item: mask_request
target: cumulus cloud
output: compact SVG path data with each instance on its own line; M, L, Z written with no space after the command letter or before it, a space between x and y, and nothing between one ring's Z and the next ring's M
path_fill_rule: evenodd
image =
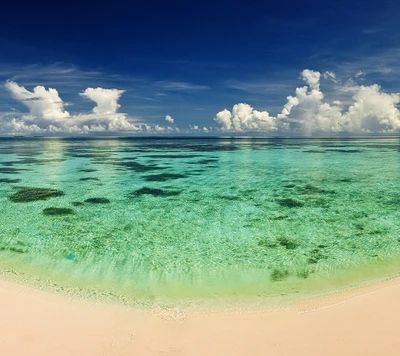
M29 114L20 115L19 119L14 116L11 120L5 117L0 119L0 129L2 132L19 133L67 133L71 134L78 133L101 132L139 131L143 130L142 125L131 123L125 114L117 113L119 106L118 101L124 90L115 89L93 88L88 88L80 95L91 100L96 104L91 113L87 114L83 113L72 115L64 109L65 104L59 95L56 89L51 88L47 89L42 86L37 86L31 91L30 91L14 82L7 81L5 87L15 99L26 105L29 109Z
M254 131L277 131L276 118L270 116L268 112L255 110L249 105L244 103L240 103L233 106L232 111L226 110L226 109L218 113L214 119L217 122L222 125L222 130L225 131L231 131L230 130L239 132Z
M278 131L295 132L310 135L315 132L351 132L355 133L370 132L380 133L400 131L400 112L397 107L400 102L400 94L396 93L389 94L384 92L379 85L375 84L368 86L358 85L354 79L349 80L337 88L338 92L352 93L352 102L345 108L340 100L325 101L325 96L320 88L321 80L320 72L304 69L300 77L307 85L296 88L294 96L289 95L281 111L276 117L272 116L266 111L259 112L246 103L235 104L231 111L226 109L219 112L214 119L219 124L222 131L239 132L247 132L260 131L267 132ZM340 83L333 72L325 72L322 77L336 83Z
M174 119L169 115L166 115L165 120L169 123L173 124L174 123Z
M80 95L93 101L97 104L93 109L93 113L98 114L114 114L120 106L118 103L119 97L126 91L115 89L106 89L98 87L99 88L88 88L82 93Z
M400 103L400 94L389 94L382 92L381 87L376 84L369 86L360 86L354 97L355 102L350 106L348 110L343 116L343 124L348 125L348 131L353 131L366 130L374 132L397 131L400 127L400 113L396 106Z
M35 124L26 124L23 120L19 120L15 118L10 119L12 120L6 121L0 121L0 132L5 133L25 134L27 133L36 134L41 133L45 131Z
M56 89L49 88L47 91L44 86L36 86L32 92L12 81L6 81L5 88L10 91L13 97L17 100L21 102L29 108L31 116L35 118L47 120L54 120L63 119L70 116L69 112L64 110L64 104L59 95Z

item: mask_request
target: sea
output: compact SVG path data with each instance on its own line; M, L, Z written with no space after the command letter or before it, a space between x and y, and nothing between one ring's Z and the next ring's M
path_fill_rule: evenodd
M266 298L280 296L302 296L340 289L397 274L400 268L400 138L321 139L247 138L2 138L0 142L0 272L89 294L114 295L136 303L151 304L158 300L199 300L233 298Z

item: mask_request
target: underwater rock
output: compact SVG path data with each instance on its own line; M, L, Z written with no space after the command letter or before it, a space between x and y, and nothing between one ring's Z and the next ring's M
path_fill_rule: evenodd
M163 182L169 180L184 178L186 177L186 176L182 174L166 173L161 173L163 174L147 175L142 177L147 181L156 181Z
M85 202L95 204L106 204L110 203L110 200L106 198L89 198L85 200Z
M315 249L311 250L309 257L308 256L307 262L311 264L315 264L319 262L319 260L323 259L327 259L328 257L326 254L321 251L321 249L317 248L313 248Z
M14 183L18 183L22 180L20 179L14 179L2 178L4 179L0 179L0 183L10 183L10 184Z
M14 202L29 202L41 200L46 200L50 198L62 196L65 194L62 191L54 189L44 188L22 188L17 192L11 195L9 199Z
M290 198L286 198L278 200L278 202L281 206L291 208L303 207L304 205L304 203L300 201Z
M221 195L220 195L218 195L217 198L219 199L226 200L235 201L240 200L240 197L238 196Z
M207 165L209 164L218 162L218 159L215 159L211 158L209 159L202 159L197 161L187 162L190 164L202 164Z
M154 158L158 159L169 158L175 158L179 159L194 158L199 157L199 155L189 154L154 154L150 155L146 155L145 158Z
M286 237L280 237L278 238L277 239L277 243L282 246L286 248L287 249L294 249L298 247L298 243L294 240Z
M25 248L11 246L11 247L0 246L0 251L9 251L17 253L26 253L29 251Z
M69 208L64 208L51 207L43 209L43 214L45 215L54 216L69 215L74 213L73 209Z
M161 189L155 188L144 187L137 190L133 193L132 194L137 196L146 195L159 196L161 197L176 196L182 193L180 192L182 191L166 191Z
M99 181L99 179L94 177L83 177L85 178L81 178L78 180L83 181Z
M80 172L87 173L92 173L97 171L97 169L93 169L89 168L87 169L81 169L77 170Z
M125 162L118 163L120 164L118 165L123 166L130 170L131 170L138 172L143 172L159 170L167 169L168 167L159 166L155 165L146 165L136 162L129 161Z
M0 173L7 174L19 174L20 172L25 170L26 169L22 169L10 167L0 167Z
M274 268L270 276L272 281L280 281L288 277L289 273L287 270Z
M317 186L314 186L310 184L306 184L305 186L299 189L300 193L309 194L335 194L337 193L333 190L328 190L321 188Z

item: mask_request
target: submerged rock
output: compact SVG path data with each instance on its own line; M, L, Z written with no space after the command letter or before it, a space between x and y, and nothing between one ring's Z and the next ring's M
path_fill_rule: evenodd
M285 269L280 269L274 268L271 274L271 280L274 281L280 281L288 277L289 276L289 272Z
M89 168L87 169L80 169L79 172L83 172L88 173L96 172L98 170L96 169Z
M136 162L129 161L127 162L122 162L118 165L125 167L130 170L132 170L138 172L145 172L159 170L163 170L169 168L164 166L150 165L146 165Z
M46 200L50 198L55 197L63 196L64 194L62 191L54 189L44 188L21 188L19 191L11 195L9 199L14 202L29 202L41 200Z
M85 178L81 178L78 180L83 181L99 181L99 179L94 177L83 177Z
M85 200L85 202L95 204L106 204L110 203L110 200L106 198L89 198Z
M0 167L0 173L7 174L19 174L20 172L25 170L26 169L22 169L10 167Z
M281 206L290 208L303 207L304 205L304 203L300 201L290 198L286 198L278 200L278 202Z
M56 216L65 215L69 215L74 213L73 209L69 208L64 208L51 207L43 209L43 214L45 215Z
M132 194L138 196L144 195L148 195L164 197L172 196L176 196L182 193L180 192L182 191L168 191L156 188L154 188L144 187L137 190Z
M0 178L0 183L10 183L10 184L14 183L18 183L22 180L20 179L14 179L2 178L1 180Z
M142 177L147 181L156 181L163 182L168 180L172 180L176 179L185 178L186 176L182 174L166 173L161 173L163 174L147 175Z

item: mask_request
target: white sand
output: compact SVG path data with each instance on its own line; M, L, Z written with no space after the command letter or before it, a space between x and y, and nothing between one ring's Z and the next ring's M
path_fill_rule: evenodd
M97 302L72 299L65 296L38 290L31 287L8 282L0 282L0 355L50 355L54 356L71 355L139 355L232 355L297 355L325 355L400 355L400 279L394 279L367 287L326 297L306 300L297 303L288 310L223 316L193 317L174 322L166 321L159 316L146 315L139 310Z

